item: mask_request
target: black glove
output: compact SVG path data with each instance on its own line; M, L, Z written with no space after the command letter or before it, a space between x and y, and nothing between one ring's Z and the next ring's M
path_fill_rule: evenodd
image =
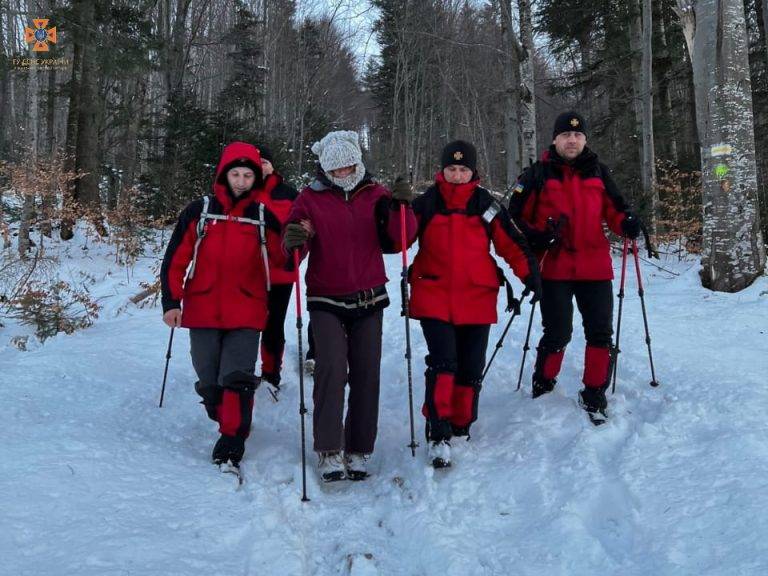
M529 242L532 248L548 250L556 247L560 242L564 227L568 220L568 216L562 213L557 221L550 217L548 220L544 231L533 230L528 234Z
M533 295L531 299L532 304L537 302L541 299L542 293L542 286L541 277L538 271L532 271L523 281L526 288L526 293L532 293Z
M309 233L307 231L300 223L290 223L285 226L285 230L283 238L283 243L287 250L292 250L296 248L300 248L305 244L309 237Z
M412 202L414 197L413 188L409 182L404 177L400 176L395 181L392 187L392 198L394 201L408 205Z
M642 223L638 217L628 211L621 223L621 226L624 236L632 240L634 240L638 238L641 232Z

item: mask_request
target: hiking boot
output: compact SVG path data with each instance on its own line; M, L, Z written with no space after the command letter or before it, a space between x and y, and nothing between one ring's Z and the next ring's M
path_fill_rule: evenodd
M213 462L218 465L231 461L233 465L238 465L244 454L244 449L245 439L235 436L230 436L222 434L213 448L212 457Z
M322 481L327 483L344 480L346 479L346 470L342 456L340 452L323 452L319 453L319 460L318 469Z
M428 457L430 460L433 467L437 469L449 467L451 466L451 450L449 441L445 440L440 440L431 442L428 448Z
M541 377L534 375L532 386L532 398L535 399L545 394L552 392L556 386L557 380L553 378L554 379L545 379Z
M344 462L346 470L346 474L347 478L353 481L358 481L366 479L369 475L367 469L367 462L369 458L369 455L356 453L344 453Z
M604 387L586 387L579 392L579 404L587 413L592 423L597 426L605 423L607 419L606 411L607 407L607 401Z
M261 376L261 380L266 382L275 388L280 389L281 380L281 376L279 373L267 372L262 372Z

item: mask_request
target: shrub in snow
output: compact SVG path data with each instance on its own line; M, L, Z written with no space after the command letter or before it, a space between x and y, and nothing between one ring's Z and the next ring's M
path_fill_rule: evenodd
M42 341L61 332L70 334L77 330L89 327L98 318L99 306L86 291L77 289L61 279L48 284L31 282L25 287L24 291L11 302L10 316L17 319L20 323L33 326L37 337Z

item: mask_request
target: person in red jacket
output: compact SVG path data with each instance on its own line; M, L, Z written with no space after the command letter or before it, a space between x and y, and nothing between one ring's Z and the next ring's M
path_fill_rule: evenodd
M267 382L279 391L281 380L281 371L285 340L284 324L294 281L294 273L271 261L270 266L270 278L272 286L268 296L268 314L267 323L261 338L261 379ZM259 189L255 199L265 205L278 219L282 226L286 221L294 201L298 195L297 190L283 181L283 177L274 169L272 152L265 146L258 146L260 154L264 185Z
M366 461L374 449L378 419L383 310L389 304L383 254L400 251L401 236L398 198L373 180L363 164L358 134L352 131L336 131L328 134L312 146L312 151L320 158L316 180L303 190L293 205L283 236L284 247L290 252L298 248L308 255L306 278L306 297L315 345L313 433L315 450L319 456L319 473L323 481L362 480L368 475ZM411 239L415 236L416 224L412 211L407 209L406 234ZM349 383L349 404L344 420L345 389Z
M541 260L543 284L541 304L543 335L538 345L531 395L536 398L553 390L572 331L573 300L574 296L582 318L587 345L585 354L580 403L596 425L605 422L607 403L605 392L610 374L613 306L612 285L613 272L609 242L602 227L604 222L616 234L636 239L641 229L640 221L629 210L607 168L586 145L586 126L584 118L576 112L565 112L556 119L553 132L553 143L540 160L522 174L511 198L509 209L514 220L523 231Z
M189 328L192 362L199 379L195 386L209 417L219 424L220 436L213 449L212 457L215 463L239 466L250 430L254 393L260 381L254 375L259 346L259 336L267 321L267 304L270 285L269 269L287 261L280 245L280 223L273 213L256 200L263 186L260 154L254 146L241 142L233 142L224 148L216 170L212 194L192 202L182 211L167 248L161 269L163 320L168 326Z
M491 244L537 299L541 290L538 266L521 232L515 228L505 208L481 185L476 166L477 154L473 144L459 140L447 144L442 153L442 170L437 173L434 185L413 202L413 208L419 223L419 249L409 273L411 290L409 311L411 317L420 321L428 349L425 400L422 411L427 420L427 438L429 442L429 456L433 466L439 468L451 465L450 442L452 436L469 436L470 426L476 419L490 326L497 321L497 294L505 279L490 251ZM393 191L408 184L399 182Z

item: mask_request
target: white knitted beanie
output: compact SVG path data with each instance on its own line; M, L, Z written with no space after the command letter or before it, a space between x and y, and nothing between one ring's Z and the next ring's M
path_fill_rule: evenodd
M360 164L362 159L362 152L359 143L359 137L356 131L335 131L329 133L318 142L314 143L311 148L312 152L318 156L322 168L327 174L332 170Z

